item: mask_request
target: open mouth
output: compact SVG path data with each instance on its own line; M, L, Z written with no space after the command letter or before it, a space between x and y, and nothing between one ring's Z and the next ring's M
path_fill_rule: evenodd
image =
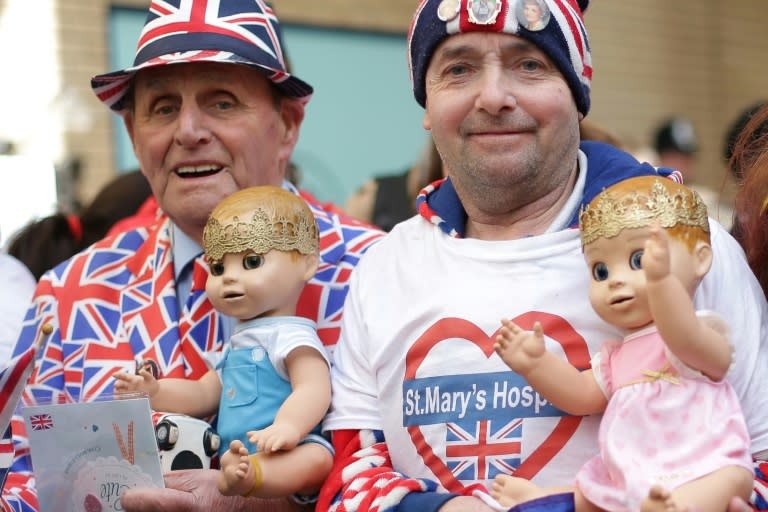
M232 299L237 299L243 297L243 295L242 293L238 293L230 292L232 293L227 293L223 295L223 298L227 300Z
M209 165L203 165L199 166L186 166L178 168L175 172L179 177L186 178L196 178L210 176L219 172L223 169L221 166Z

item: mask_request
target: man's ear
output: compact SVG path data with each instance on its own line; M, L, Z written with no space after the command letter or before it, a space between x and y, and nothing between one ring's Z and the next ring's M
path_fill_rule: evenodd
M132 147L136 148L135 147L134 142L134 121L132 113L127 111L122 114L122 119L127 132L131 141Z
M303 120L305 112L304 105L301 101L291 98L282 98L280 102L280 112L284 124L285 130L283 134L283 140L289 144L291 148L295 145L298 139L300 126Z
M701 280L711 268L713 256L712 245L700 240L695 243L692 253L693 257L694 272L698 279Z

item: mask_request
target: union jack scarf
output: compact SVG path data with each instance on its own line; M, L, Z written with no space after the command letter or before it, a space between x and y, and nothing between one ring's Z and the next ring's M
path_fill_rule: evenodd
M187 378L198 379L207 371L205 354L216 348L222 337L220 317L216 314L213 306L205 293L205 285L208 274L208 266L203 256L201 255L194 259L190 292L179 322L179 335L181 339L181 345L182 357L186 364ZM204 347L194 340L206 340Z

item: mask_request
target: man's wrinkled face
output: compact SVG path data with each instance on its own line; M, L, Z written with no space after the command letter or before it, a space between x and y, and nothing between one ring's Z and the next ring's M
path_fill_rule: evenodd
M229 194L246 187L260 185L281 185L286 165L297 139L299 126L303 117L303 106L296 100L278 97L267 78L254 69L243 65L206 62L202 63L174 64L141 70L135 75L133 109L124 117L142 172L146 175L163 210L189 236L199 239L208 216L216 204Z
M513 35L483 32L469 32L448 37L436 48L426 73L426 108L423 126L431 131L448 173L465 200L470 200L474 192L477 201L487 200L491 191L504 187L514 187L524 194L536 194L553 182L565 181L574 169L579 139L578 125L580 118L571 92L561 73L545 53L527 40Z

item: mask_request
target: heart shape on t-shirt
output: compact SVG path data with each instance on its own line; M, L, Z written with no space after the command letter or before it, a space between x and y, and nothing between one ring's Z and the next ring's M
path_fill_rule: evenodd
M458 318L444 318L435 323L422 334L411 347L406 356L405 381L417 378L419 368L433 347L446 339L463 339L478 346L488 359L495 353L493 347L498 330L489 335L472 322ZM539 321L546 336L558 342L562 347L569 362L577 368L589 368L590 355L586 342L565 319L556 315L535 311L516 316L511 320L524 329L532 330L535 322ZM569 416L562 416L553 430L538 447L534 449L515 471L515 476L531 479L558 453L572 436L581 422L581 417ZM448 491L460 493L465 489L443 460L437 456L418 425L410 425L406 427L417 450L424 462Z

